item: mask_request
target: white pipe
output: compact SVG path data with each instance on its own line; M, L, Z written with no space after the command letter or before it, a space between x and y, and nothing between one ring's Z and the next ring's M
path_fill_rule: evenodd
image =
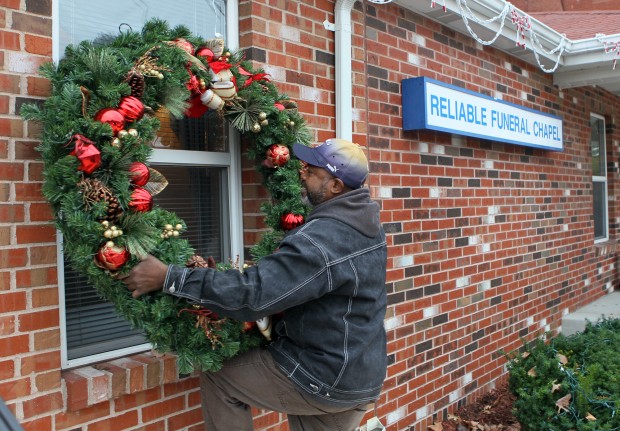
M352 39L351 12L354 5L357 0L337 0L335 7L335 76L336 102L336 137L352 141L352 114L353 110L352 95Z

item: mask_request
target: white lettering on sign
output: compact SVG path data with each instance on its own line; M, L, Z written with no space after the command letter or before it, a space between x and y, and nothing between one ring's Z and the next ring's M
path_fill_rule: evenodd
M541 148L555 150L563 150L563 120L559 117L519 106L423 77L403 80L403 129L408 130L428 129Z

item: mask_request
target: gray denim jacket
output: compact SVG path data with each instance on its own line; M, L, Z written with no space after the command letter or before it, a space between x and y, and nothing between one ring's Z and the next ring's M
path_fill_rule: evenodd
M303 226L289 232L272 255L262 258L257 264L241 273L235 270L220 272L208 268L190 269L170 265L163 291L196 302L222 315L245 321L250 321L277 313L283 313L276 326L277 338L269 347L277 364L300 388L320 401L331 404L355 405L374 401L379 395L385 376L387 363L385 331L383 325L386 308L385 284L387 252L385 235L379 221L379 206L371 201L367 189L357 189L316 206Z

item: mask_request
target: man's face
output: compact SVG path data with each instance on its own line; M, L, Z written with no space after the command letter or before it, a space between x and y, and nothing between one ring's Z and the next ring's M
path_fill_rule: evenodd
M300 171L300 176L302 183L302 199L305 204L313 207L318 205L328 199L328 190L329 182L335 180L335 178L323 168L305 164Z

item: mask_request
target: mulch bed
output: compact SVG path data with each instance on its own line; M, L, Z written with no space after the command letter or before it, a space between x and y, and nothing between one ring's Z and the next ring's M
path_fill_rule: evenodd
M428 428L432 431L518 431L522 428L512 412L513 404L515 400L514 396L510 391L507 384L502 384L495 389L485 394L473 403L462 407L453 415L449 416L448 420L441 422L437 422L432 426Z

